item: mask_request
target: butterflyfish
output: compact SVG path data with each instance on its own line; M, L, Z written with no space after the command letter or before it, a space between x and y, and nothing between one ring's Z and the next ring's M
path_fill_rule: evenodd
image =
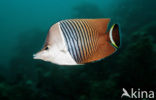
M112 25L112 26L109 31L107 28L109 23L110 23L110 19L67 19L69 20L64 20L60 21L53 25L52 26L49 30L43 49L34 55L34 59L39 59L53 63L60 65L78 65L96 61L100 60L113 54L118 49L120 45L120 41L119 26L116 24Z

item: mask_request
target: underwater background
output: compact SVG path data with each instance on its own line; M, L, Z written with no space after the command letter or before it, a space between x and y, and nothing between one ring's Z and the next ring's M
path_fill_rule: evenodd
M0 100L121 100L122 88L126 88L128 90L132 88L144 90L156 90L156 31L155 33L156 25L156 0L63 0L0 0ZM70 19L74 18L111 18L111 22L119 24L121 37L121 47L115 54L100 61L79 66L61 66L38 60L34 60L32 57L33 54L40 50L45 40L48 31L52 24L64 19ZM129 99L123 98L127 100Z

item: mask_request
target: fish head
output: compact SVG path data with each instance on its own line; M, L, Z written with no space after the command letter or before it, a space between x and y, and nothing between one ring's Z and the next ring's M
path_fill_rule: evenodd
M46 47L40 51L38 53L34 54L34 59L38 59L50 62L59 64L61 61L62 60L64 60L65 55L66 57L66 52L68 52L64 49L58 47L60 46L58 46L54 44L55 45L50 45Z
M75 65L76 63L73 59L69 53L66 45L64 39L63 41L63 36L62 36L60 31L59 28L58 24L54 24L56 25L53 25L49 31L48 35L46 39L46 41L43 48L37 53L33 55L34 57L32 58L37 59L39 59L45 61L46 61L60 65Z

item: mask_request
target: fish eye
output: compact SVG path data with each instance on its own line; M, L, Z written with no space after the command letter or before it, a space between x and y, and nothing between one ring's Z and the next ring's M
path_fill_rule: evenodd
M46 50L48 50L49 49L48 45L45 49Z

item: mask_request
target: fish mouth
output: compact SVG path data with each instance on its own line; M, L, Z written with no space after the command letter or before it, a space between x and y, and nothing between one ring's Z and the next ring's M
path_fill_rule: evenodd
M37 60L49 61L47 59L42 57L42 55L41 55L37 53L38 54L33 54L33 59L36 59L34 60L38 59Z
M39 55L35 54L33 54L33 59L40 59Z

